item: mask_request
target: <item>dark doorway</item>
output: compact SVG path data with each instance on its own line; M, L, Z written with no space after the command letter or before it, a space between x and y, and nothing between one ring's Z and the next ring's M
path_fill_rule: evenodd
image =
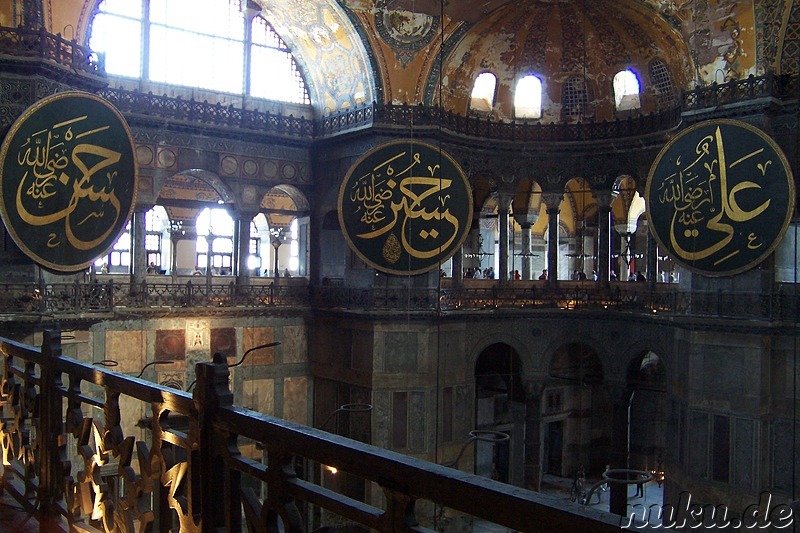
M548 422L545 438L545 473L560 476L562 475L563 433L563 421Z

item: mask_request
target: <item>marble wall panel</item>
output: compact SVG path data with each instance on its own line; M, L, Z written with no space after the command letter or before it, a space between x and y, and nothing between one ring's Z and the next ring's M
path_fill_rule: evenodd
M282 328L283 336L283 344L281 347L281 351L284 363L300 363L307 362L308 358L307 336L305 326L293 326L287 325Z
M275 338L274 331L274 327L247 327L243 328L243 344L242 348L244 353L251 348L261 345L273 342ZM275 363L275 350L283 347L278 347L268 348L257 350L248 355L245 365L270 365Z
M119 365L114 367L114 371L128 373L138 373L146 363L145 345L146 332L142 331L126 331L108 330L106 335L105 358L116 361Z
M245 407L257 411L261 413L273 416L275 415L275 383L274 379L245 379L243 383L243 394L241 404Z
M303 424L309 424L308 414L308 408L309 380L305 377L290 377L284 379L283 388L283 418L292 421Z

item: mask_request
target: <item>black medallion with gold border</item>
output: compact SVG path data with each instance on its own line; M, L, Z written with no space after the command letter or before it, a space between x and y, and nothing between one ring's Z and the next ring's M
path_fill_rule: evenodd
M775 248L784 236L793 213L795 198L794 184L790 166L777 144L758 128L740 121L720 119L696 124L681 132L661 150L650 170L645 192L646 212L650 228L660 248L681 265L692 271L709 276L727 276L749 270L764 260Z
M125 228L133 210L137 188L137 177L134 142L128 125L117 109L100 97L89 93L71 91L53 95L32 105L13 124L0 149L0 211L7 229L18 246L37 263L56 271L73 272L84 268L108 251Z
M469 230L472 218L472 192L464 173L455 161L438 147L414 139L386 143L367 152L349 170L340 187L338 202L339 219L343 233L349 245L366 263L383 272L404 275L423 273L440 265L452 256L462 244Z

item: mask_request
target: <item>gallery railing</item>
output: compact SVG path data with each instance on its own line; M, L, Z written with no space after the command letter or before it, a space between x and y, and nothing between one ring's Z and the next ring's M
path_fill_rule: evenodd
M117 281L88 283L77 282L66 284L9 283L0 285L0 316L20 320L35 318L108 313L123 309L138 309L156 312L162 309L195 308L224 311L234 308L251 310L280 307L331 309L376 312L454 313L472 311L489 311L522 313L540 310L592 310L684 316L705 316L732 319L750 319L774 321L795 321L800 311L800 292L791 284L779 286L771 293L716 291L712 292L680 291L676 284L658 284L655 289L632 283L613 283L607 288L595 282L560 282L556 288L537 282L514 286L463 287L445 288L359 288L335 286L307 286L303 284L256 284L239 286L234 283L144 283L135 286Z
M311 141L316 137L326 137L369 126L433 126L458 135L512 142L577 141L592 139L610 139L640 135L672 129L679 124L682 113L767 97L783 100L797 100L797 75L778 75L768 74L701 87L682 93L679 106L660 112L618 120L577 124L551 124L492 120L476 116L464 116L433 106L415 106L372 103L335 113L315 120L239 108L230 105L110 88L100 89L99 94L125 113L196 124L241 129ZM0 27L0 56L11 61L37 59L56 64L76 72L100 76L105 75L102 57L88 48L41 29Z
M197 381L191 394L62 356L60 332L46 331L41 349L0 338L3 372L0 390L0 441L3 453L2 488L39 522L42 531L231 531L351 531L418 532L442 530L448 521L482 519L519 532L571 531L618 532L621 518L555 497L529 491L389 451L236 406L229 384L230 372L225 355L195 366ZM367 490L347 496L320 482L323 465L362 481Z
M720 84L715 83L683 93L683 111L693 111L746 101L769 97L779 100L796 100L798 95L798 77L794 75L777 75L769 73L761 76L750 76L741 80L734 80Z
M151 116L160 120L172 120L201 125L206 125L262 132L272 135L311 140L314 132L314 122L303 117L285 116L281 114L238 108L233 106L181 98L155 95L151 93L143 93L117 88L104 88L98 94L111 103L124 114Z
M18 58L34 58L48 61L79 72L95 75L99 75L104 72L104 68L100 61L99 57L88 48L63 38L60 34L52 34L43 29L13 28L0 26L0 56L6 56Z

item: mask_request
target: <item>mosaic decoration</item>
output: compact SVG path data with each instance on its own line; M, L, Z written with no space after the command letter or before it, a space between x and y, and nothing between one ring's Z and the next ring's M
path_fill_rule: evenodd
M798 61L798 50L800 50L800 6L795 3L792 7L786 27L781 54L781 74L795 74L799 72Z
M375 20L377 32L384 41L392 47L399 62L404 67L413 60L416 52L423 47L430 43L437 34L440 22L440 18L421 13L415 13L403 10L386 10L386 0L377 0Z
M756 40L756 51L757 63L759 66L759 74L763 74L765 71L770 70L775 63L777 57L779 40L778 40L781 24L781 17L785 4L784 0L763 0L754 4Z
M472 192L463 172L451 157L435 146L412 140L386 143L366 153L349 171L341 184L338 201L339 220L347 242L360 258L378 270L388 273L406 275L423 273L436 267L453 255L466 237L472 218Z
M442 73L441 72L442 58L449 56L452 51L468 31L471 26L467 24L461 24L445 42L432 64L428 78L425 85L424 94L424 104L429 105L438 100L438 91L440 87Z
M124 229L132 213L137 191L137 173L133 138L125 120L116 108L96 95L69 90L46 98L29 107L13 124L0 150L0 210L8 232L23 252L36 262L48 268L63 272L74 272L85 268L107 252Z
M308 2L304 0L281 0L277 2L263 3L264 16L271 22L291 49L295 51L294 57L302 71L308 73L305 79L312 101L316 103L325 114L351 108L365 102L373 102L376 96L376 88L367 73L371 72L368 55L362 42L357 39L357 29L345 9L334 0L327 0L323 2Z
M773 251L785 234L794 209L794 184L790 166L777 144L759 129L740 121L720 119L699 123L683 131L664 147L651 168L645 194L649 226L659 245L676 262L690 270L707 276L727 276L747 271L761 262Z

